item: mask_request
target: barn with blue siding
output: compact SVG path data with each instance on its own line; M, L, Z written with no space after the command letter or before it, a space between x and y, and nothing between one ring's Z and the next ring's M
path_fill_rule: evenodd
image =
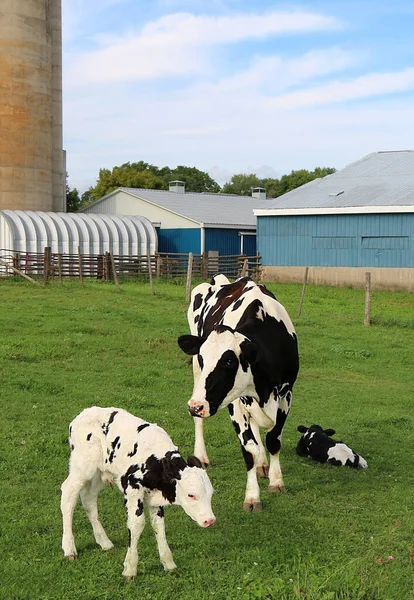
M270 199L254 211L257 218L257 248L262 257L263 275L266 280L300 281L303 277L304 267L309 266L310 280L316 283L359 286L364 284L365 273L370 270L375 288L414 289L414 151L409 151L373 153L337 172L324 178L315 180L276 199Z
M150 220L156 228L158 236L158 251L172 253L190 253L217 252L221 255L256 255L256 220L252 210L259 205L264 193L261 189L254 190L251 196L240 196L224 194L194 193L186 193L183 181L170 182L169 191L131 188L120 188L80 210L85 213L129 215L140 215Z

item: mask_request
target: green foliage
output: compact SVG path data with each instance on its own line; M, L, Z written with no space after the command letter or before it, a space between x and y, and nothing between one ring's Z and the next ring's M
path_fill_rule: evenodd
M223 193L230 193L240 195L251 195L251 187L262 187L266 188L267 197L278 197L317 178L325 177L326 175L334 173L337 170L333 168L317 167L312 172L304 169L293 171L289 174L283 175L280 179L268 178L260 179L254 174L235 174L228 183L224 184L222 189Z
M214 193L220 191L220 186L206 173L194 167L178 166L174 169L165 166L161 168L142 161L132 163L128 162L120 166L115 166L111 170L104 168L99 170L99 176L95 186L90 188L81 198L87 203L96 200L120 187L125 187L151 189L168 189L169 182L173 180L183 180L186 184L186 191L191 192L207 192Z
M119 294L112 283L86 281L82 287L75 281L39 289L24 281L0 281L0 380L3 411L0 423L0 468L2 507L0 523L0 600L130 599L231 600L413 600L412 532L414 527L410 491L413 485L412 450L414 423L412 408L412 358L414 351L414 303L412 294L373 292L372 313L381 317L370 327L363 327L364 291L308 286L301 319L296 322L302 367L295 387L292 410L285 427L281 456L287 494L269 495L265 479L260 481L264 509L262 513L243 513L242 504L246 475L239 445L225 409L206 422L207 448L213 465L208 472L215 489L213 504L218 523L210 530L200 529L178 506L165 509L167 533L179 574L165 574L160 565L149 521L139 544L140 561L137 581L124 583L121 573L128 540L121 494L107 487L100 496L101 519L116 548L106 554L95 545L90 525L78 504L73 523L80 557L75 562L64 561L61 549L60 485L67 475L69 450L67 444L68 424L79 411L90 405L120 406L164 427L186 457L192 451L193 425L185 407L192 390L192 369L175 342L180 333L187 333L185 287L155 281L155 296L151 298L147 283L124 283ZM337 429L337 435L368 460L369 469L361 471L316 464L295 454L298 424L318 423ZM294 284L270 284L272 290L294 318L302 287Z
M78 191L76 188L70 189L66 179L66 200L67 212L77 212L81 205L81 199ZM66 178L67 180L67 173Z

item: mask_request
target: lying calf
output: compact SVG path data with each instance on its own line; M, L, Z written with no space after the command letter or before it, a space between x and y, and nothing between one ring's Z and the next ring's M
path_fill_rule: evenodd
M151 522L156 538L161 562L165 570L172 570L176 568L165 534L163 506L173 504L181 505L185 512L202 527L209 527L216 522L211 505L213 489L207 474L196 457L189 457L187 464L168 435L162 428L144 421L121 409L92 407L81 412L72 422L69 429L69 441L71 448L69 475L62 485L61 509L63 518L63 530L62 547L66 557L73 560L77 554L72 528L73 512L79 495L92 526L96 542L106 551L114 547L99 521L97 503L98 494L107 482L112 484L114 480L123 494L127 515L127 523L129 535L129 547L125 558L123 574L128 580L134 578L137 572L138 558L137 543L145 524L144 505L148 506Z
M320 425L313 425L308 428L300 424L297 429L303 434L297 445L296 451L301 456L309 456L315 461L328 463L337 466L348 466L354 468L367 468L367 463L363 458L342 442L331 439L331 436L335 434L335 430L331 429L324 430Z

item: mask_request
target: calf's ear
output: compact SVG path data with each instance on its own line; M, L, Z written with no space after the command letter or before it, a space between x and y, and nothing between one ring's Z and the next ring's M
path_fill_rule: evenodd
M333 429L328 429L330 428L326 429L325 428L324 432L326 435L330 437L331 436L335 434L337 432Z
M202 464L200 460L195 456L194 455L190 455L187 460L188 466L191 467L195 467L202 468Z
M179 346L186 354L190 355L194 355L198 354L201 346L204 341L204 339L200 337L191 335L181 335L177 341Z
M308 428L303 425L299 425L297 428L298 432L302 433L306 433L307 429Z

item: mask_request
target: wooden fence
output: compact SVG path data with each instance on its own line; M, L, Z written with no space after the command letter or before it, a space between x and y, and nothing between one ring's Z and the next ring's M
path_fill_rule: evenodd
M92 278L106 280L113 280L115 276L119 278L130 277L155 277L178 278L187 276L190 258L190 254L158 253L154 255L138 256L114 255L109 252L99 255L79 254L62 254L52 253L50 248L45 248L43 253L19 252L8 250L0 250L0 276L36 276L46 282L51 278L57 278L61 281L66 277L87 278ZM261 257L240 255L226 256L204 254L191 254L191 266L192 276L206 279L217 273L222 273L230 277L235 278L246 274L258 279L260 274Z

